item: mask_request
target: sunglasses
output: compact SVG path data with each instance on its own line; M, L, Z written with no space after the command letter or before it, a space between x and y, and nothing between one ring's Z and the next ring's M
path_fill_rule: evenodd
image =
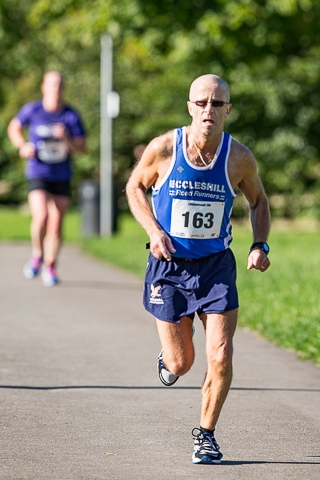
M209 102L209 101L197 101L193 102L189 100L192 103L201 108L205 108L206 107L208 103L210 103L213 108L220 108L224 106L224 105L228 105L230 104L229 102L225 102L221 100L213 100Z

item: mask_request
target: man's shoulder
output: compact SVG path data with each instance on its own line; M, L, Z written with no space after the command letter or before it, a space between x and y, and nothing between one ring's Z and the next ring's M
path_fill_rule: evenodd
M233 186L239 185L243 178L249 176L256 175L257 167L256 159L251 151L248 147L241 143L233 139L229 158L229 175L231 182Z
M149 145L150 149L151 150L156 154L164 158L166 158L172 155L173 150L174 134L174 130L171 130L154 138L150 143Z
M173 143L174 135L175 130L171 130L169 131L164 133L154 138L154 141L160 144L163 144L169 142Z
M254 156L250 149L247 146L232 138L231 148L230 153L230 157L235 160L241 161L250 160L254 159Z

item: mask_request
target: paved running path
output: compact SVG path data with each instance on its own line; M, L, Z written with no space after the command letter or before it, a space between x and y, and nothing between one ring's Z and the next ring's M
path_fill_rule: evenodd
M153 320L141 305L142 281L133 276L84 255L75 247L65 246L62 251L60 272L63 282L55 288L44 288L39 278L29 281L22 276L22 267L29 255L29 246L25 244L0 244L1 275L0 280L0 480L103 480L165 480L191 479L248 480L320 480L320 369L309 362L298 361L294 354L281 350L252 334L238 331L235 340L235 367L233 384L217 428L217 439L224 454L224 460L221 466L196 466L191 463L192 446L191 429L199 425L200 389L205 370L203 349L204 337L200 322L197 318L195 340L197 356L191 371L170 390L160 385L156 371L156 360L159 344Z

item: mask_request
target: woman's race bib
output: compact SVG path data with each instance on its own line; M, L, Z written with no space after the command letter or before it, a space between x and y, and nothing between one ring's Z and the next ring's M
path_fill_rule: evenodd
M55 140L41 140L37 142L37 155L40 160L47 163L58 163L62 162L66 160L68 156L68 148L67 144L63 141Z

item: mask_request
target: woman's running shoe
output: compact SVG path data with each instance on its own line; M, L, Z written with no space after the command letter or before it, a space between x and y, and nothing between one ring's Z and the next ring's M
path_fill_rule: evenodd
M42 257L38 258L34 257L31 257L31 258L25 265L23 269L23 273L26 278L28 279L32 279L39 274L40 269L43 261Z
M59 281L57 274L54 267L53 266L47 267L49 266L43 266L41 274L42 281L44 286L47 287L51 287L56 285Z

